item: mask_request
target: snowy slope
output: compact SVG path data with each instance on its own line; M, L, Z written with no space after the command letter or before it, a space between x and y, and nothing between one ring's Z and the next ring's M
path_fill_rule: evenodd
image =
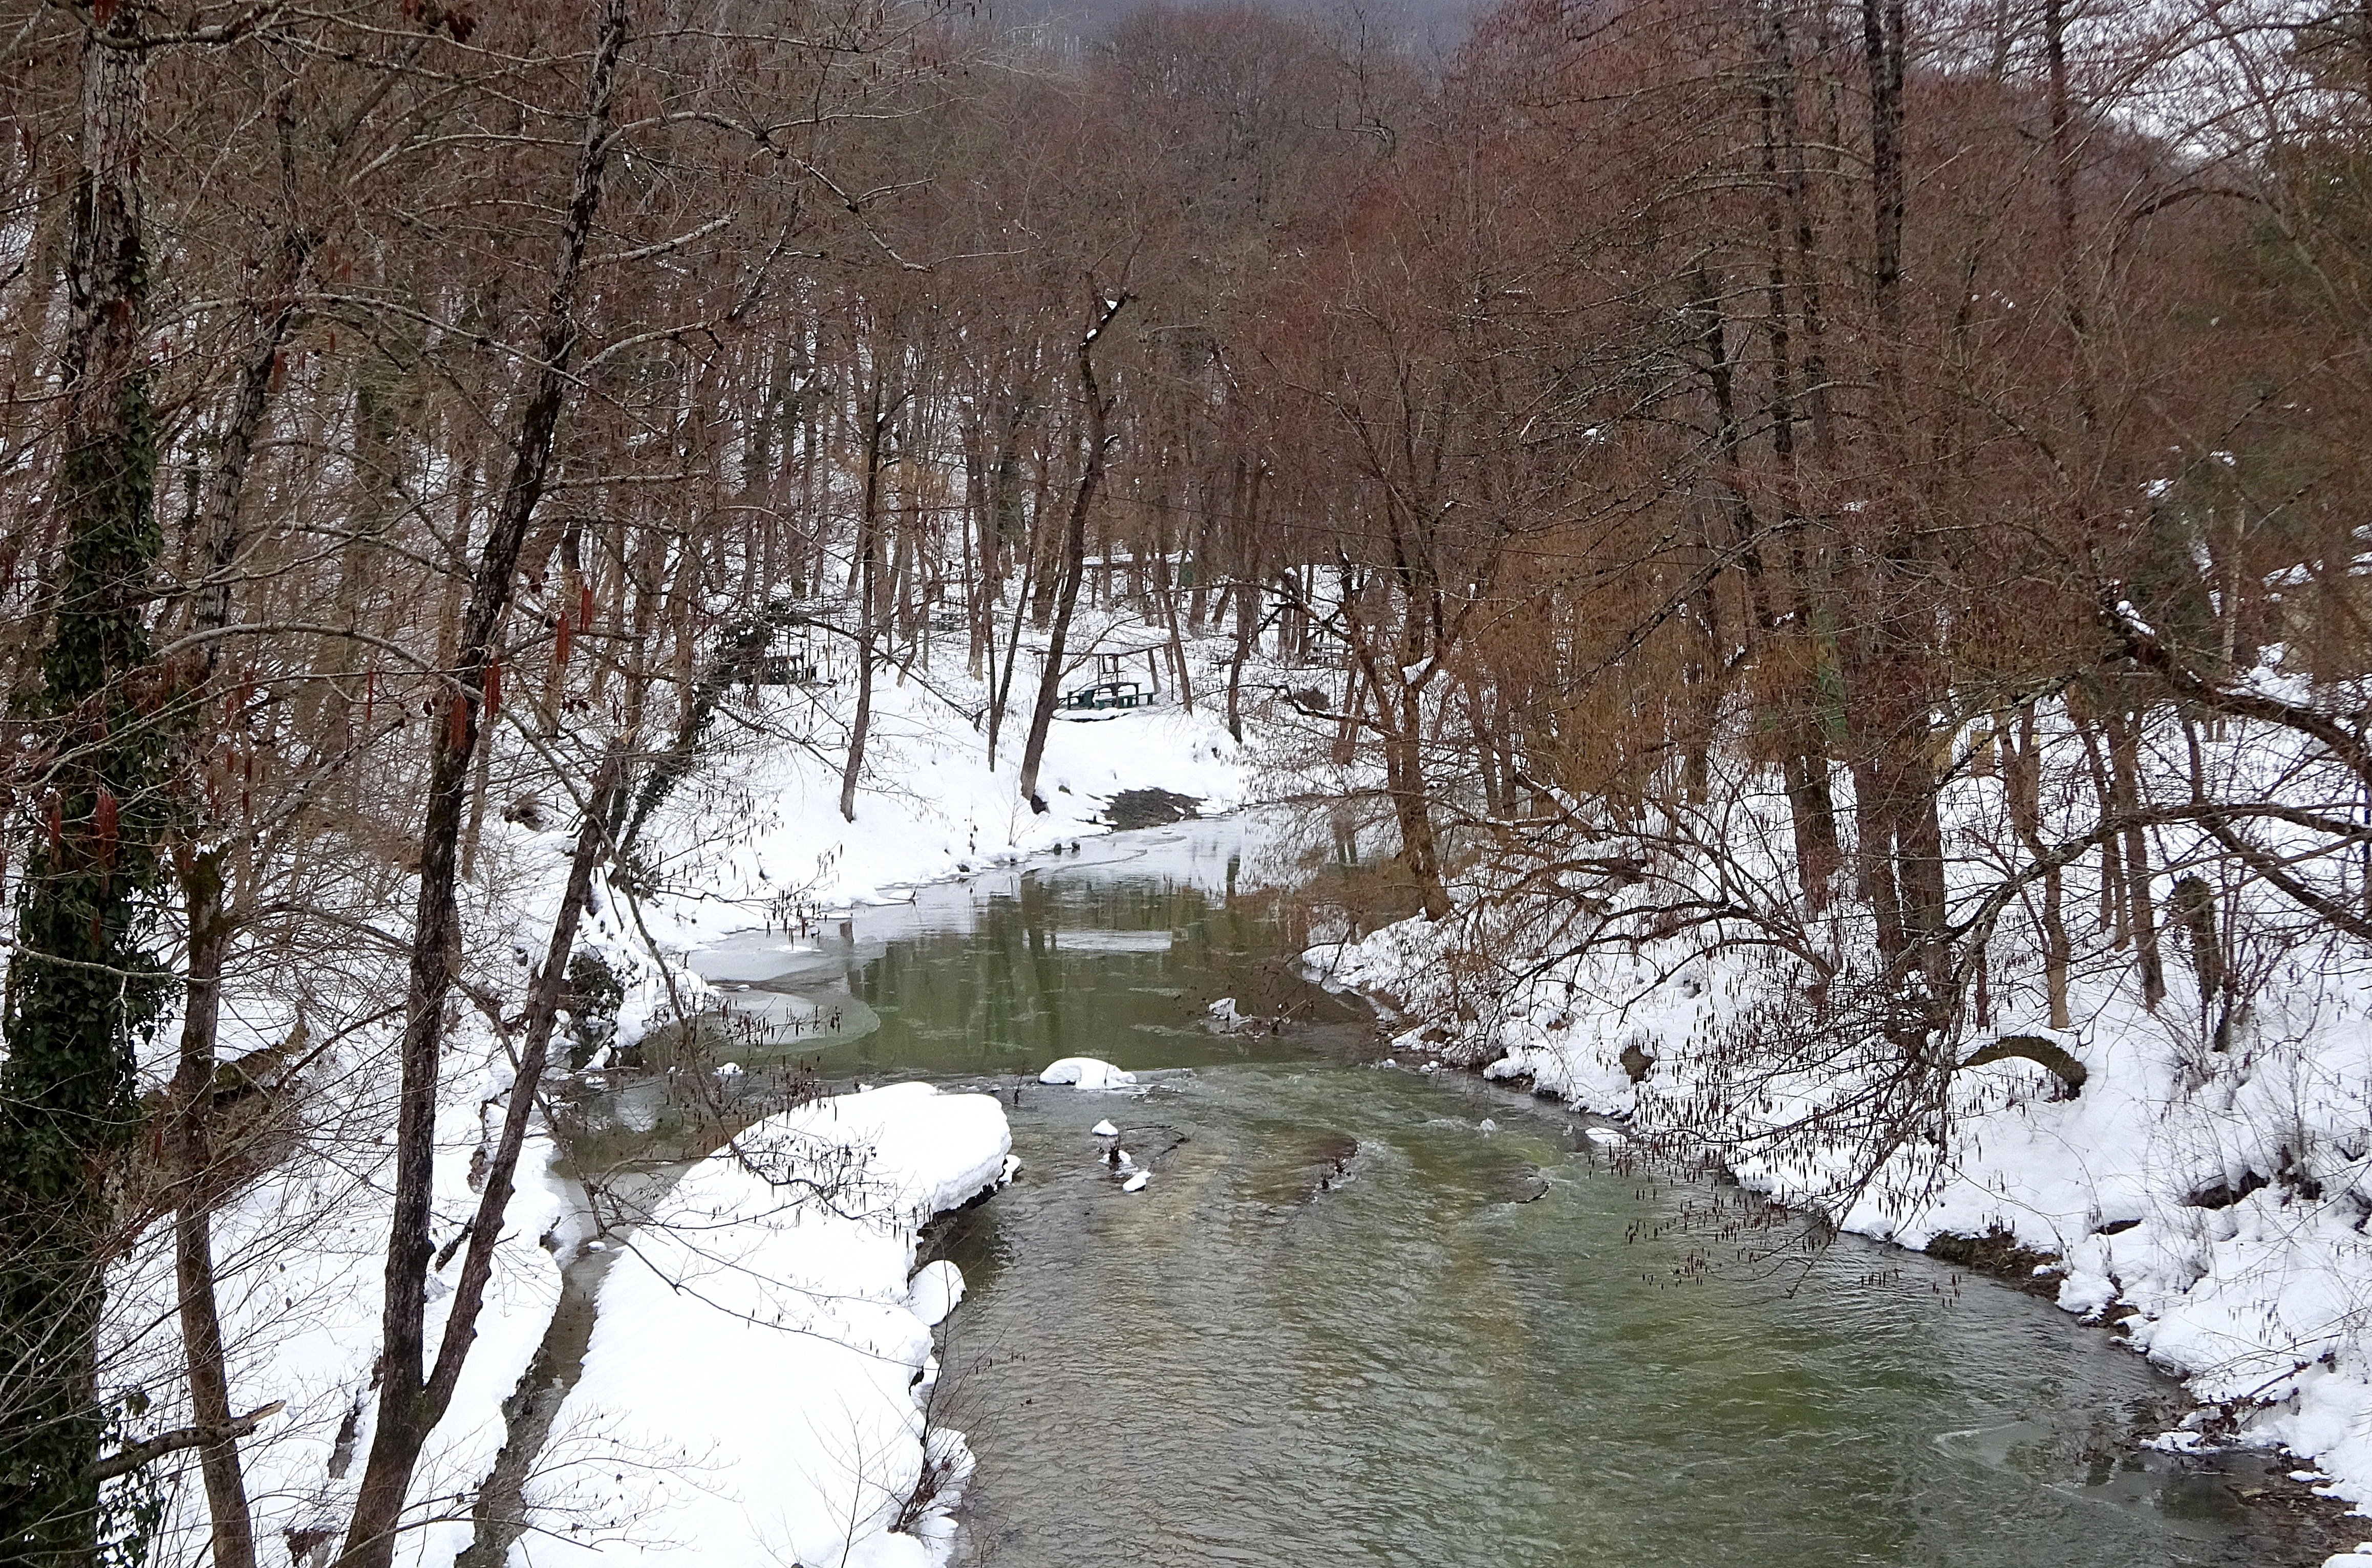
M836 728L854 699L844 687L769 697L766 721L783 733L835 737L824 746L721 738L717 752L671 802L653 831L667 894L656 902L684 941L758 924L788 900L813 910L893 900L903 889L1111 830L1104 816L1109 799L1123 791L1156 788L1196 798L1206 815L1244 804L1251 790L1247 753L1210 706L1164 705L1052 724L1038 788L1049 809L1034 814L1018 792L1018 761L1028 720L1026 705L1009 718L994 771L987 764L987 738L965 715L959 670L926 685L886 671L878 678L855 821L839 814L842 757Z

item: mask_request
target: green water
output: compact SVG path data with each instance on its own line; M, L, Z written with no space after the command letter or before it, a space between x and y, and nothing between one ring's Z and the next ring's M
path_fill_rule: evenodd
M979 1457L959 1560L1017 1568L1230 1564L1629 1565L2266 1565L2320 1561L2320 1551L2234 1498L2262 1465L2225 1471L2135 1453L2128 1439L2174 1392L2139 1360L2042 1303L1906 1254L1845 1240L1810 1267L1755 1268L1678 1214L1713 1195L1610 1164L1556 1108L1465 1077L1385 1068L1363 1012L1298 981L1257 900L1230 897L1230 859L1252 853L1240 824L1201 824L1140 836L1021 875L987 878L804 935L742 938L703 958L750 1016L808 1018L794 1046L769 1051L750 1028L750 1082L794 1051L831 1081L920 1074L1006 1096L1022 1171L1013 1186L959 1218L940 1245L964 1269L971 1295L948 1324L939 1416L966 1431ZM1146 1074L1132 1096L1039 1087L1036 1068L1068 1053L1094 1054ZM1214 1034L1203 1009L1225 994L1249 1013L1290 1015L1280 1033ZM1089 1127L1109 1117L1152 1182L1124 1194Z

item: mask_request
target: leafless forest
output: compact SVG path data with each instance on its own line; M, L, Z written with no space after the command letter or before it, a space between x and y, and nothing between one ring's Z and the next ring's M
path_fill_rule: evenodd
M475 1228L431 1226L430 1133L452 1020L490 1008L530 1090L543 1070L596 873L632 881L638 830L792 632L852 672L854 722L827 738L855 819L872 682L955 656L980 694L961 718L1031 796L1081 603L1134 606L1175 689L1267 749L1280 791L1371 811L1397 845L1387 894L1440 922L1491 905L1497 960L1682 938L1762 955L1778 979L1696 1113L1715 1130L1776 1060L1861 1085L1797 1132L1886 1156L1936 1132L1954 1074L1985 1048L2080 1072L2043 1031L1999 1038L2005 1015L2068 1027L2071 993L2120 987L2225 1051L2282 962L2344 965L2372 935L2365 497L2372 492L2372 7L2288 1L1517 0L1442 56L1349 9L1145 8L1090 42L901 0L8 1L0 7L0 674L8 688L0 839L11 912L0 1134L0 1557L43 1565L125 1561L145 1472L195 1467L219 1568L278 1558L250 1527L239 1445L266 1420L226 1377L210 1216L296 1139L338 1136L391 1160L377 1422L321 1550L357 1568L392 1562L418 1459L462 1372L534 1096L515 1091L483 1155ZM459 912L489 821L528 799L577 836L566 896L529 971L485 972ZM107 1354L110 1268L158 1245L172 1254L173 1421L126 1402ZM234 987L320 999L310 1033L250 1060L216 1055L221 1000ZM366 1118L327 1118L303 1090L312 1063L371 1028L396 1087Z

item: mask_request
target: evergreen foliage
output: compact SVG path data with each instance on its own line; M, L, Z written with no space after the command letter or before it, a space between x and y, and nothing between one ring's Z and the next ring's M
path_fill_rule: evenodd
M152 677L144 612L161 541L154 513L155 434L145 382L134 377L119 391L118 437L87 442L66 457L64 578L41 687L22 715L47 749L46 836L36 841L18 884L17 945L8 968L5 1023L7 1054L0 1069L0 1228L8 1256L0 1276L0 1558L25 1563L87 1562L95 1554L102 1511L92 1469L106 1420L96 1389L95 1343L113 1217L110 1174L136 1130L135 1044L157 1018L166 976L149 945L163 809L160 686Z

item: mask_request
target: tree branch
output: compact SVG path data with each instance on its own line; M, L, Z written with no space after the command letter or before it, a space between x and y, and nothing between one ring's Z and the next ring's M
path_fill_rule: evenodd
M251 1434L261 1423L285 1408L285 1400L278 1400L214 1427L192 1426L176 1429L126 1447L96 1461L89 1473L94 1480L104 1481L131 1473L167 1455L219 1441L238 1439Z

